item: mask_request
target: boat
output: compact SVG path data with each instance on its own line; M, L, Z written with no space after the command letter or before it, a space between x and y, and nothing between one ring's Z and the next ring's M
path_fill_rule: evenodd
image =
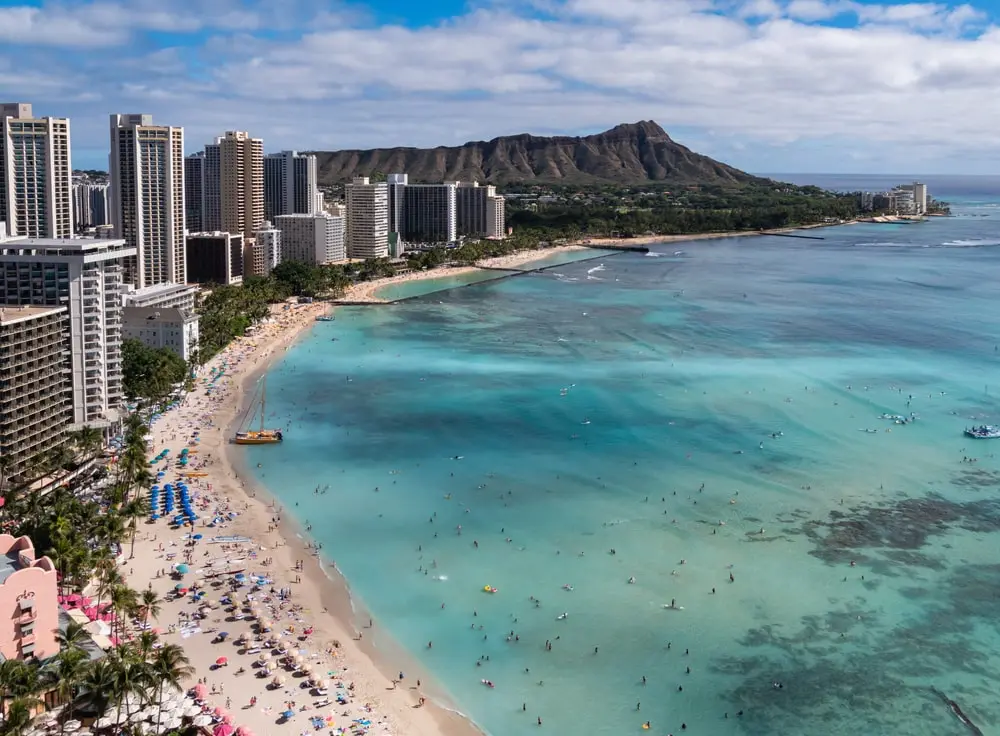
M981 425L965 429L964 434L969 437L977 439L985 439L1000 438L1000 426L996 425Z
M245 428L248 424L247 418L252 419L254 414L259 410L260 418L259 429L245 429L237 432L232 440L234 444L245 445L276 444L283 442L283 434L281 430L275 429L265 429L264 425L266 401L266 377L261 383L260 392L251 402L241 424Z
M315 316L315 321L324 322L331 322L336 320L333 316L325 315Z

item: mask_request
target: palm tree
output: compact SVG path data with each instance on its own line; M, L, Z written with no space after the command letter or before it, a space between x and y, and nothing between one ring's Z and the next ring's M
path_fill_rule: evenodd
M4 736L22 736L30 730L31 722L34 716L34 709L43 704L41 700L33 696L20 696L12 700L7 710L0 732Z
M124 584L124 579L119 571L113 558L105 558L98 563L96 570L97 572L97 606L100 607L103 598L111 593L114 588Z
M194 670L190 665L188 658L180 646L173 644L168 644L155 651L150 662L151 676L157 687L157 703L162 702L164 686L168 684L179 690L181 686L181 681L193 674ZM157 718L156 731L159 732L160 716L158 711Z
M39 691L39 672L38 667L23 661L10 659L0 662L0 697L11 697L16 698L32 696Z
M126 585L122 584L114 587L110 593L110 601L112 608L116 615L113 621L113 636L120 636L122 632L121 624L125 616L132 614L138 607L138 597L136 591Z
M110 703L117 699L117 680L112 662L106 658L97 661L89 668L80 684L80 695L77 700L79 704L99 713L105 713Z
M61 703L67 703L65 717L60 720L62 724L72 715L73 701L77 687L84 679L90 664L87 654L80 647L72 646L61 650L58 656L46 666L45 671L46 678L57 693Z
M157 618L161 610L160 603L160 597L149 587L141 592L139 602L143 612L143 623L147 624L150 616Z
M60 656L66 652L79 653L83 653L83 645L89 638L89 634L83 625L76 621L71 620L65 630L57 629L54 632L56 641L59 645L60 651Z
M126 502L121 508L121 513L128 521L128 527L131 546L130 547L130 559L134 558L134 546L137 530L137 526L139 518L146 516L150 510L148 498L140 496L137 493L136 497Z
M69 435L71 442L78 454L85 460L92 458L98 453L103 445L103 433L98 429L93 427L85 426Z
M129 696L138 696L143 704L149 701L148 690L154 684L150 674L151 670L149 664L138 657L135 649L126 645L118 645L109 655L113 684L112 691L117 701L116 712L116 731L119 731L122 720L122 707L125 706L125 714L126 720L131 716L132 710L128 703Z

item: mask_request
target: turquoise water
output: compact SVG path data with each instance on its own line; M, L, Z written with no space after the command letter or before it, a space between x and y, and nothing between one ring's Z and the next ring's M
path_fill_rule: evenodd
M965 440L964 426L1000 419L1000 240L995 199L955 208L961 216L914 225L861 225L822 230L823 242L766 237L664 245L648 256L628 253L415 298L391 307L345 308L288 352L268 376L271 420L290 429L283 446L245 449L259 477L313 533L381 624L433 673L459 707L492 734L525 734L541 716L546 733L636 734L647 719L655 733L748 734L960 734L967 731L931 688L944 692L987 734L1000 728L1000 645L999 618L1000 442ZM914 412L917 422L899 426L879 416Z
M443 275L432 278L400 282L388 285L377 290L374 295L386 301L393 301L421 296L436 292L502 278L504 274L494 271L484 270L450 274L445 270ZM542 255L537 259L518 265L517 270L546 268L593 258L602 251L586 250L584 251L565 251Z

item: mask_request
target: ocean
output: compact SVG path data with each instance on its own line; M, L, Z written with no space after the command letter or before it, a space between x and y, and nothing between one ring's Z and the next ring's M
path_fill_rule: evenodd
M1000 598L1000 441L966 439L963 428L1000 419L1000 182L939 192L930 179L931 195L951 201L955 216L917 224L855 225L813 231L824 240L759 237L660 244L647 253L604 254L531 274L426 293L428 281L394 305L343 308L287 352L268 375L269 422L288 429L282 446L245 448L247 465L323 547L382 629L432 673L442 696L492 735L539 732L601 736L631 732L721 734L967 734L945 697L986 733L1000 729L1000 636L996 603Z

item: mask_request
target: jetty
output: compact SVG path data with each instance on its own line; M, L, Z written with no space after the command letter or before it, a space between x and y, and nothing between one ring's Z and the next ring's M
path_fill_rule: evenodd
M770 233L765 232L761 234L770 235L776 237L780 237L815 240L825 240L825 238L820 236L785 233L772 232Z
M584 242L580 244L584 247L592 249L603 250L614 250L630 252L645 253L649 253L649 248L643 245L617 244L593 244Z

